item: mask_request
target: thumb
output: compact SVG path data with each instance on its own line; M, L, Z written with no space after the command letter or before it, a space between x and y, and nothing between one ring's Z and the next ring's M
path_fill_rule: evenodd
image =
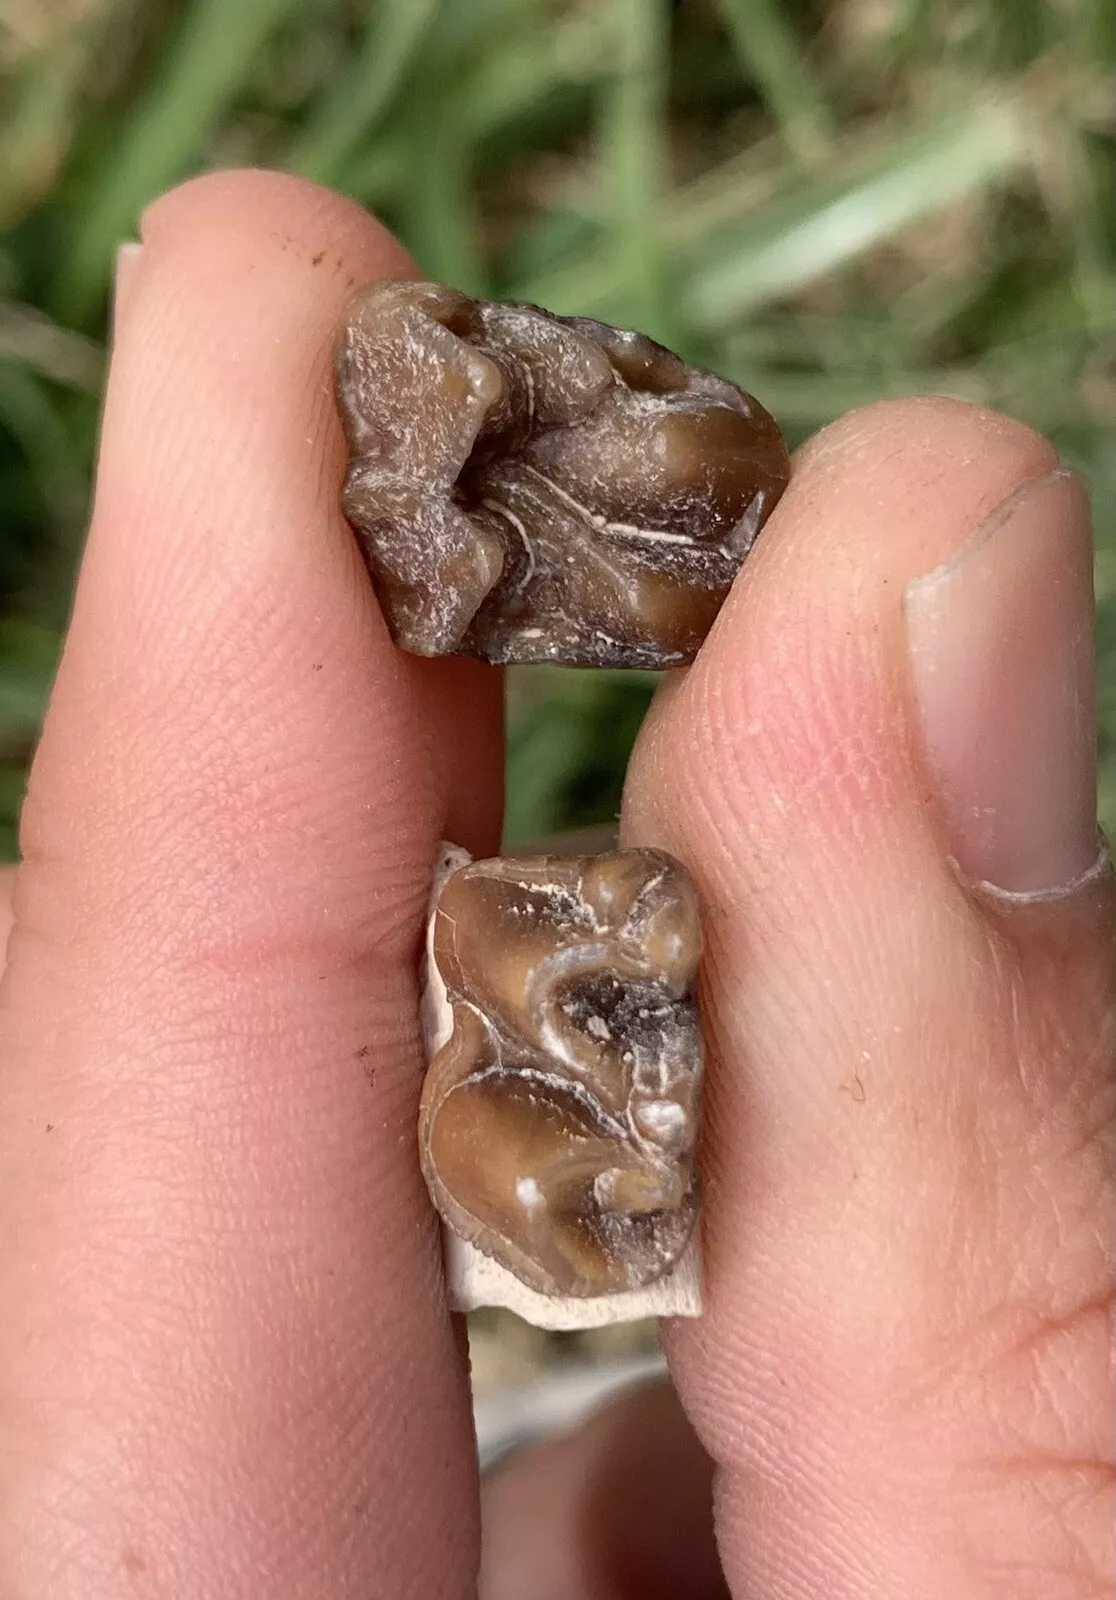
M718 1530L727 1576L737 1597L1020 1596L1093 1591L1107 1569L1111 1440L1102 1424L1112 1283L1109 1259L1114 971L1111 879L1098 855L1092 749L1091 550L1086 495L1038 437L1004 419L937 399L887 405L849 417L814 441L694 668L659 699L631 764L625 816L628 839L670 847L694 870L710 909L703 995L711 1050L704 1159L708 1315L667 1333L672 1365L685 1403L719 1469Z

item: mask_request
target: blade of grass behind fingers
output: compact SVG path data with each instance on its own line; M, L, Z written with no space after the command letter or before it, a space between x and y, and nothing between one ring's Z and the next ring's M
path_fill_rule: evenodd
M539 29L529 16L520 27L503 27L485 51L466 61L449 52L444 70L452 70L456 111L465 137L477 145L484 143L486 163L492 161L497 142L505 159L510 162L523 155L521 135L524 120L537 115L563 91L590 86L612 70L616 54L614 32L607 12L574 13L555 22L540 44ZM391 204L403 199L411 170L404 114L396 121L390 115L372 140L362 135L337 165L330 181L369 204Z
M75 101L85 56L77 37L62 40L53 50L28 65L5 88L5 103L0 125L0 144L4 155L0 163L0 229L10 226L50 183L51 178L63 160L77 112Z
M708 226L693 227L688 213L689 191L672 196L665 222L667 241L675 245L684 279L683 304L694 326L713 330L814 283L893 236L899 230L973 194L990 188L1028 164L1035 112L1023 93L982 100L938 120L899 131L889 124L872 128L859 145L836 159L822 176L787 186L755 206L745 184L735 219L723 205ZM516 286L517 295L563 312L583 311L608 316L631 299L634 263L599 244L545 276Z
M545 46L541 48L538 25L527 26L506 36L478 58L462 84L461 113L474 138L480 139L494 134L503 126L514 122L566 84L591 84L613 69L618 55L615 29L609 14L601 9L574 13L556 20L545 36Z
M381 0L369 16L349 70L323 92L287 151L287 164L291 170L325 183L335 182L345 158L354 145L368 137L399 90L417 50L436 23L441 0Z
M18 859L19 851L18 820L23 801L26 785L26 775L23 763L18 761L0 761L0 862L11 863Z
M425 274L433 280L449 283L475 296L490 297L490 280L483 253L476 204L472 141L463 132L451 85L435 78L412 96L408 106L408 176L398 203L402 235Z
M785 5L778 0L719 0L719 8L729 29L733 47L746 75L753 81L778 122L787 147L802 165L814 166L832 144L836 130L825 96L787 17Z
M507 805L503 835L506 845L520 844L569 828L615 822L619 813L625 760L661 676L657 673L634 670L605 670L588 674L546 667L514 669L508 681Z
M1116 0L1087 0L1084 16L1085 20L1082 43L1082 55L1085 60L1102 63L1111 69L1116 66Z
M194 162L224 110L240 91L251 62L267 38L298 0L193 0L157 77L122 130L120 143L106 154L99 171L92 177L80 224L57 277L53 300L62 321L82 322L103 296L110 262L117 243L134 232L140 211L158 192L184 174Z
M10 748L13 743L34 738L44 715L57 662L59 643L57 636L43 627L13 619L0 622L0 747Z
M0 300L0 361L11 361L69 388L92 394L99 392L104 377L104 352L99 344L84 335L58 325L32 306Z
M670 26L664 0L614 0L611 13L616 30L619 58L617 71L606 89L602 125L602 181L609 193L613 243L627 282L632 319L640 329L667 344L674 343L661 219L662 198L666 185L666 65Z
M86 489L85 477L75 465L73 443L44 387L32 373L14 362L0 359L0 427L17 442L44 503L65 510L80 505Z
M1009 99L983 103L905 139L886 143L857 169L790 194L723 237L705 262L698 262L686 288L685 306L697 326L719 327L772 300L800 291L904 228L1000 180L1029 160L1029 136L1022 101Z

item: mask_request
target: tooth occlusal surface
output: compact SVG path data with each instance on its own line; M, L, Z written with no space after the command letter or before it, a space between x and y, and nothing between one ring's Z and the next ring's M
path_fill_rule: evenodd
M692 985L701 948L697 894L683 867L661 851L633 850L579 858L531 857L472 862L464 852L448 846L442 855L428 932L423 1019L429 1059L420 1110L419 1154L430 1193L446 1225L450 1288L458 1309L501 1303L545 1327L576 1327L657 1314L696 1315L701 1297L696 1153L703 1049Z

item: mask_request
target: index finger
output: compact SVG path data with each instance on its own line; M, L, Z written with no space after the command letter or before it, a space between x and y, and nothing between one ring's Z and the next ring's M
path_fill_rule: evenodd
M105 412L96 505L67 647L30 788L2 1019L6 1061L0 1094L0 1589L8 1595L195 1594L450 1596L470 1592L476 1563L475 1473L465 1375L441 1287L436 1233L416 1165L414 1125L420 1074L414 959L436 841L447 825L485 850L496 842L500 747L497 673L470 663L414 663L394 651L336 501L344 454L328 373L339 309L358 282L414 271L399 247L354 205L278 174L228 173L187 184L150 210L120 319Z

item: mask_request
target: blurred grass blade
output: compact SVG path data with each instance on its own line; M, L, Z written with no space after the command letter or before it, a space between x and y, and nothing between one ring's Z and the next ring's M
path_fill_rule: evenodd
M1067 118L1058 118L1046 151L1046 167L1058 167L1044 186L1044 195L1059 231L1072 242L1076 292L1082 304L1103 316L1105 306L1110 302L1116 277L1116 151L1110 141L1096 140Z
M572 85L589 85L612 71L615 60L615 31L606 12L576 13L556 23L546 37L546 49L540 49L538 27L505 30L476 61L460 68L460 82L454 88L456 108L464 134L475 143L503 135L513 156L517 150L517 122L537 111L557 92ZM404 194L410 168L399 123L389 119L389 125L370 143L362 139L339 164L330 181L368 203L384 203Z
M75 464L73 444L42 384L25 367L0 359L0 430L7 431L20 447L33 481L45 505L73 507L84 495L84 477Z
M0 227L10 227L49 185L65 154L72 131L75 94L84 57L76 38L66 38L47 54L22 68L15 83L4 84L4 105L0 130L3 158L0 162Z
M564 794L585 760L583 729L557 694L551 700L545 700L512 723L508 734L506 798L503 838L509 846L556 831L564 823L563 806Z
M584 13L575 13L555 23L547 35L545 49L541 49L537 25L496 42L474 66L462 86L461 112L474 137L481 138L534 109L557 89L571 83L592 83L612 70L616 61L616 30L607 11L595 10Z
M26 780L22 764L15 762L0 764L0 860L15 862L19 855L18 818L22 806Z
M111 151L91 183L91 194L83 210L83 219L59 275L53 300L62 320L80 322L97 306L104 294L116 243L134 234L143 205L194 166L221 114L242 90L258 50L299 0L193 0L160 73L123 132L120 146Z
M1022 98L988 101L904 139L889 139L851 171L843 171L779 200L719 241L703 260L698 258L685 295L686 310L697 326L720 327L768 302L799 292L907 227L997 182L1029 161L1030 114Z
M1116 67L1116 0L1086 0L1085 13L1086 23L1081 51L1083 59L1093 65L1099 64L1111 69Z
M782 429L798 441L844 413L883 400L932 392L986 406L995 399L987 382L967 368L950 369L919 370L882 377L878 372L810 373L800 375L758 365L748 354L739 359L731 349L719 370L742 385L762 393L764 405L777 417Z
M6 619L0 622L0 747L35 736L45 711L56 666L60 641L52 631L22 620Z
M66 387L89 393L98 393L103 379L104 355L100 345L83 335L61 327L32 306L0 301L0 359L18 363Z
M686 313L695 326L712 329L758 306L797 292L912 224L1003 179L1029 162L1034 112L1023 95L990 100L906 134L889 125L871 130L867 143L836 161L825 177L772 193L769 178L750 179L736 156L724 164L725 182L719 170L671 196L665 218L666 239L676 259ZM586 312L615 317L630 301L633 265L599 242L547 273L515 285L515 295L563 312Z
M408 143L409 173L399 200L402 235L426 275L436 281L447 282L477 297L490 298L491 286L481 247L479 220L476 207L472 140L464 135L449 86L435 81L411 98L406 116L413 133Z
M775 116L789 150L802 165L815 165L833 143L835 129L830 109L800 43L787 19L783 0L718 0L741 66Z
M661 676L655 672L626 670L578 673L559 668L513 668L508 678L508 733L504 838L508 845L520 845L567 828L614 822L619 814L625 760Z
M673 343L667 287L666 262L661 229L663 195L666 185L666 77L669 41L669 19L665 0L613 0L611 14L616 30L619 57L617 71L606 91L602 132L603 183L609 194L613 244L629 293L637 326L666 343Z
M540 34L552 26L554 0L443 0L444 14L440 19L437 42L439 60L445 61L452 57L460 61L479 53L490 54L498 51L502 40L510 33L522 27L530 28L539 44Z
M337 83L332 84L309 114L308 120L289 148L287 162L291 170L323 182L335 182L340 166L353 147L367 138L395 97L419 45L430 32L440 6L440 0L379 0L366 24L360 46L350 68Z
M400 232L427 275L481 297L491 297L492 285L482 241L474 171L476 137L465 116L466 82L474 51L486 43L489 54L499 54L502 41L530 21L538 29L541 0L443 0L437 29L431 34L420 77L399 106L397 126L403 156L396 202Z

